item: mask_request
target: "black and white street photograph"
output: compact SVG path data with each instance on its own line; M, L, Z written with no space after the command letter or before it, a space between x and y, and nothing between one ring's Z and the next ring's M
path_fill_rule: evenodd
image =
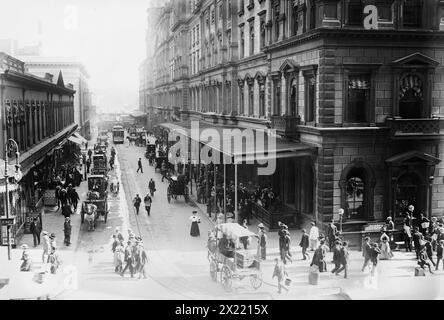
M271 320L273 301L378 300L444 300L444 0L2 0L0 24L0 300L119 300L174 301L166 313L188 319L202 319L217 315L248 315Z

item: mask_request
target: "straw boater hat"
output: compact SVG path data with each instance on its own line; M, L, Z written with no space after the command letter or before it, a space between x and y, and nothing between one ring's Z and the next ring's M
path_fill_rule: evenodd
M43 231L43 235L48 235L48 232L47 231Z
M22 244L21 248L24 249L28 249L28 245L26 244Z
M260 223L258 226L258 228L263 229L264 227L263 223Z

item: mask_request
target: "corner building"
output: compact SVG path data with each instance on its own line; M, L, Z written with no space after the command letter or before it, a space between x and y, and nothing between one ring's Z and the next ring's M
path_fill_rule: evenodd
M416 217L423 211L428 217L441 216L444 209L444 146L443 140L444 118L444 2L436 0L389 0L385 1L337 0L296 0L292 1L246 0L214 1L171 1L157 20L156 34L164 37L156 43L153 57L154 81L147 99L153 103L143 106L161 115L180 114L182 121L195 118L212 125L276 129L282 141L294 143L294 157L278 157L278 170L271 179L291 220L297 225L308 219L323 224L330 222L340 208L344 208L343 231L359 231L370 222L384 221L390 215L399 224L408 204L414 204ZM378 8L378 30L363 29L364 5L373 4ZM152 118L153 124L172 119L167 117ZM303 153L298 151L301 145L307 146ZM188 29L188 37L182 36Z

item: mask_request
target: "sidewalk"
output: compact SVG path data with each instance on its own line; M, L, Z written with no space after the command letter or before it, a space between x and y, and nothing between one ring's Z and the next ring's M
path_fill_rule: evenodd
M432 275L426 273L426 277L414 277L414 270L417 265L415 254L402 251L394 251L394 258L390 260L379 261L375 278L371 278L369 271L361 272L363 261L362 252L355 250L350 250L350 255L348 279L343 279L343 272L339 277L331 273L334 267L332 260L334 254L328 251L326 259L328 271L320 274L319 285L310 285L308 281L309 268L313 252L309 252L310 256L309 260L302 260L302 251L299 246L302 230L289 230L292 238L291 250L293 262L286 265L287 274L292 281L287 294L284 289L282 294L277 293L277 280L272 278L274 267L274 258L279 258L279 242L277 231L267 232L267 259L261 262L261 268L263 275L263 286L257 290L268 290L272 299L284 300L303 299L393 299L442 299L444 295L444 272L441 268ZM207 216L205 204L197 203L195 192L190 197L190 202L200 210L200 215L215 225L214 219ZM251 232L257 232L258 220L253 219L249 228ZM244 280L239 286L248 290L249 284ZM423 296L418 297L418 292L423 292Z
M75 251L77 246L81 224L80 212L82 203L86 197L88 189L87 181L83 180L79 187L75 188L79 194L80 200L78 204L76 212L71 215L71 223L72 227L71 240L71 245L67 247L64 243L64 230L63 232L64 217L56 207L45 207L42 216L42 231L47 231L49 236L53 232L56 236L57 249L59 256L63 262L57 273L56 277L48 282L57 282L52 284L51 297L54 297L65 290L64 285L65 278L71 270L77 270L73 267ZM22 250L20 245L27 244L29 248L28 250L32 263L32 268L30 274L41 271L47 270L47 266L42 262L42 253L43 235L41 235L41 243L35 248L32 234L23 234L17 243L16 248L11 250L11 262L7 257L7 247L0 246L0 264L3 268L0 268L0 279L9 279L15 283L17 279L26 278L20 270ZM79 168L81 173L83 178L83 168Z

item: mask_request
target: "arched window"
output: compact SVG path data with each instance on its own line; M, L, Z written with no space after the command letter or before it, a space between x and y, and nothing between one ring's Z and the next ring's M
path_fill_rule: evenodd
M289 115L293 116L297 116L297 83L296 79L293 79L291 82L290 88L289 111Z
M265 84L260 82L259 83L259 115L260 117L265 116Z
M277 115L281 115L281 80L279 79L277 80L275 80L274 93L274 114Z
M368 221L374 219L373 205L374 207L374 193L376 182L374 173L370 166L360 159L354 159L343 171L340 178L339 185L341 189L341 206L345 211L344 220L355 220Z
M347 176L345 188L346 196L346 213L348 219L360 219L364 218L364 207L366 199L365 198L365 172L363 168L353 168Z
M248 115L250 116L254 116L254 88L253 84L249 84L248 87L248 92L249 106Z

